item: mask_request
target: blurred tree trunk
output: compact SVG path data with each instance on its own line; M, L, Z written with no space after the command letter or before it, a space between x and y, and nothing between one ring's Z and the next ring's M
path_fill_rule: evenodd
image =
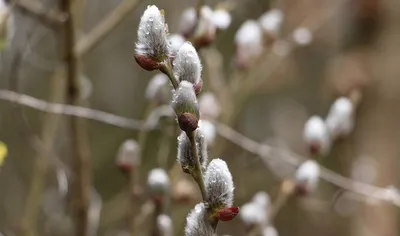
M358 117L356 131L354 135L355 141L354 151L358 156L365 155L372 157L375 161L375 168L376 174L373 184L384 187L396 184L398 176L397 175L399 151L398 142L400 138L400 128L398 124L400 115L399 105L400 99L398 92L400 88L400 67L398 63L400 56L400 49L397 45L400 41L400 29L397 24L400 20L400 1L396 0L381 1L377 0L353 0L353 3L358 4L355 20L363 20L362 24L356 22L356 26L364 28L358 32L359 41L366 37L374 38L373 31L378 36L373 42L367 41L357 42L365 45L355 49L361 53L361 61L371 70L372 82L365 91L363 102L357 114ZM364 203L357 215L354 216L351 235L362 236L378 235L385 236L393 236L398 235L397 222L397 210L395 206L384 203L372 204ZM379 32L373 29L379 25Z

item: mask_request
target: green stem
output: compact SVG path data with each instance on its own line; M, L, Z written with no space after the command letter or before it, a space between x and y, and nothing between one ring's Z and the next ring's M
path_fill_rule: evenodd
M172 85L173 85L174 89L177 89L179 85L179 84L173 72L172 62L169 58L166 63L160 68L161 73L162 72L168 76L170 80Z
M189 138L191 145L191 149L193 156L195 160L195 168L192 174L192 175L194 179L197 183L200 189L203 201L206 201L207 199L207 195L206 188L204 182L202 170L198 153L196 144L195 137L196 131L194 131L192 132L187 134Z

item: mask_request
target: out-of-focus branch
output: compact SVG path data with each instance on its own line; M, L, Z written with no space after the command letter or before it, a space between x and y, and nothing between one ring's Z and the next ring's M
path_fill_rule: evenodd
M77 236L84 236L88 235L89 231L88 229L90 197L92 190L91 182L92 178L91 157L87 126L86 125L86 121L79 117L72 117L71 121L72 141L72 151L74 158L77 173L75 182L74 209L76 215L77 225ZM67 78L67 99L70 104L75 105L81 105L79 81L78 80L78 60L74 51L75 45L75 36L74 20L72 12L72 0L62 0L60 6L62 12L68 16L68 17L63 26L63 42L62 46L63 52L63 60L66 66Z
M57 27L59 26L65 21L66 17L65 15L53 9L49 9L43 5L40 1L30 0L16 0L14 3L17 8L36 18L44 23L49 25L53 27Z
M128 118L109 113L102 111L79 106L67 105L69 104L52 103L29 96L24 94L20 94L12 91L6 90L0 90L0 99L11 102L26 106L37 110L54 114L60 114L70 116L79 117L92 120L98 121L106 124L110 124L119 127L128 129L137 130L141 129L142 125L141 121Z
M215 123L217 131L220 135L246 150L261 157L264 160L268 158L278 158L288 164L298 166L302 160L307 158L290 151L258 143L248 138L225 125L220 123ZM320 166L321 171L320 176L324 180L337 186L361 195L394 204L395 206L400 206L400 194L396 191L389 188L383 188L351 180L351 179L344 177L322 166ZM280 154L277 157L276 154Z
M136 130L140 127L142 122L137 120L115 115L101 111L82 107L61 104L51 103L25 95L5 90L0 90L0 99L18 103L39 110L51 113L75 116L83 118L91 119L119 127ZM306 160L307 158L288 150L275 147L259 143L239 133L228 126L214 121L219 135L251 153L260 156L264 160L267 158L278 158L289 165L298 166L302 160ZM330 183L342 188L367 197L371 197L380 200L393 203L395 205L400 206L400 195L388 189L374 186L351 180L321 166L321 178ZM272 154L280 154L278 157Z
M41 139L43 143L43 150L38 151L38 155L34 162L33 173L26 203L24 215L22 221L22 231L24 236L31 236L36 234L36 230L37 220L40 208L42 194L46 183L45 178L47 173L50 160L50 154L53 147L59 121L60 115L47 113L45 119L42 129ZM58 67L52 80L50 100L55 101L63 100L65 87L65 72L64 67Z
M139 0L125 0L121 3L111 12L96 26L88 33L81 38L77 43L75 47L75 52L78 57L82 57L83 56L92 50L108 35L115 29L117 25L123 21L135 8L139 2Z

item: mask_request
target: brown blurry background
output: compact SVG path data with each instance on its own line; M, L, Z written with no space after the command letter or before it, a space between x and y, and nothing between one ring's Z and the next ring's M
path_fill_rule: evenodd
M202 51L204 91L211 91L209 67L205 60L211 49L220 51L223 60L221 69L227 80L233 79L235 46L233 38L237 29L246 19L255 19L272 7L279 7L284 13L283 37L289 36L299 24L311 28L316 27L313 41L309 46L295 48L287 58L272 58L273 62L253 66L251 76L264 81L255 90L243 97L236 95L223 101L220 122L224 123L250 138L270 145L288 148L297 153L306 155L302 137L303 126L308 117L315 114L325 116L334 98L348 94L353 87L362 88L363 96L356 114L356 128L350 136L336 143L330 155L321 161L322 165L344 176L382 187L397 186L400 149L400 106L400 46L400 0L275 0L233 0L232 23L227 30L220 33L211 47ZM73 235L73 214L57 214L69 207L69 203L59 199L55 193L57 169L65 170L71 183L76 177L71 148L71 131L67 116L61 116L55 138L43 141L46 113L5 101L0 101L0 139L8 146L9 154L0 172L0 232L4 235L20 235L31 182L37 158L49 158L49 170L45 177L45 191L41 201L36 227L38 235ZM95 48L84 56L80 62L80 69L92 83L92 92L85 106L135 119L142 119L147 102L144 96L146 85L155 72L147 72L140 68L133 59L136 32L141 14L147 5L154 4L165 11L170 32L177 32L182 11L196 4L195 0L140 0L134 10ZM329 235L380 236L397 236L400 224L397 207L388 203L363 201L351 195L337 198L340 188L322 180L318 192L306 200L290 200L277 215L275 225L281 236ZM58 33L24 11L15 8L15 36L10 47L0 54L0 88L11 90L45 100L53 93L52 75L61 62ZM128 231L127 217L129 206L128 179L115 167L115 158L119 145L127 138L138 139L138 132L90 120L87 122L92 160L92 184L102 200L100 218L97 235L125 235ZM282 179L258 157L219 136L214 146L209 149L210 158L218 157L227 161L235 183L235 205L240 206L249 200L256 191L265 190L275 199ZM77 38L90 31L102 18L122 1L92 0L82 1L75 0ZM141 181L145 189L148 171L156 166L156 158L161 144L167 142L170 147L167 166L173 166L176 156L176 132L168 136L167 141L160 141L163 130L150 131L142 158ZM173 202L169 210L174 221L175 235L182 235L186 215L196 202L181 204ZM234 221L219 223L218 235L244 235L244 224L237 217ZM42 0L45 6L57 8L57 0ZM53 141L51 149L44 152L40 148L44 143ZM214 6L219 2L208 0L207 4ZM149 230L145 223L142 236ZM354 177L355 170L362 173ZM175 178L187 178L183 175Z

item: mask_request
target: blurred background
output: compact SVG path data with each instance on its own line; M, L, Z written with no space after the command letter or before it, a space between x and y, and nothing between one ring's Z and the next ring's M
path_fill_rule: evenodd
M166 210L173 220L174 235L183 235L186 215L202 199L195 183L176 166L177 137L179 132L174 118L168 114L158 119L157 128L146 130L138 130L143 123L122 127L90 119L82 119L67 115L60 115L42 111L51 108L47 103L36 105L21 98L18 94L25 94L41 100L60 103L68 103L110 113L133 120L145 120L160 104L146 98L146 88L150 80L158 72L148 72L139 67L133 58L139 20L148 5L155 5L164 10L170 34L182 33L182 15L187 8L196 7L198 2L194 0L113 0L72 0L73 26L78 47L75 71L78 75L79 97L74 101L77 91L66 85L65 71L68 66L67 45L63 31L68 18L58 0L12 1L8 7L11 21L7 23L0 59L0 139L7 147L8 153L0 169L0 235L75 235L80 215L73 212L77 204L73 197L83 191L76 182L85 177L91 190L89 194L89 233L80 235L130 235L131 200L136 202L134 211L140 235L150 235L153 220L146 186L148 171L161 166L169 172L171 184L171 201ZM272 153L269 161L230 141L230 135L220 129L222 123L253 140L307 157L308 153L303 138L304 124L311 115L326 116L332 103L340 96L350 97L353 91L357 91L359 96L355 116L355 126L350 134L334 143L329 154L318 161L321 165L347 178L350 187L353 180L384 188L396 189L398 181L400 125L400 111L399 106L400 76L400 0L231 0L227 2L206 0L202 4L227 10L231 17L231 23L226 29L218 30L210 45L198 49L203 66L203 94L213 94L219 105L219 114L210 118L216 129L216 139L208 146L209 158L220 158L226 161L232 173L235 186L235 206L240 206L249 201L257 191L267 191L273 203L278 196L282 180L293 175L294 166L287 163L281 155ZM305 198L290 198L276 215L273 224L281 236L327 235L377 236L397 236L399 229L398 208L392 202L380 201L350 191L322 179L317 190ZM272 9L280 9L283 19L278 31L264 35L262 45L258 55L241 63L237 31L246 20L258 21L262 15ZM132 182L116 165L119 147L127 139L140 140L141 165L135 169L139 176L132 199ZM243 221L237 216L233 221L219 223L218 235L247 235ZM114 21L107 33L99 36L93 47L82 49L90 33L106 19ZM76 161L77 150L88 157L87 162ZM83 148L76 145L76 137L86 144ZM74 121L80 124L70 126Z

